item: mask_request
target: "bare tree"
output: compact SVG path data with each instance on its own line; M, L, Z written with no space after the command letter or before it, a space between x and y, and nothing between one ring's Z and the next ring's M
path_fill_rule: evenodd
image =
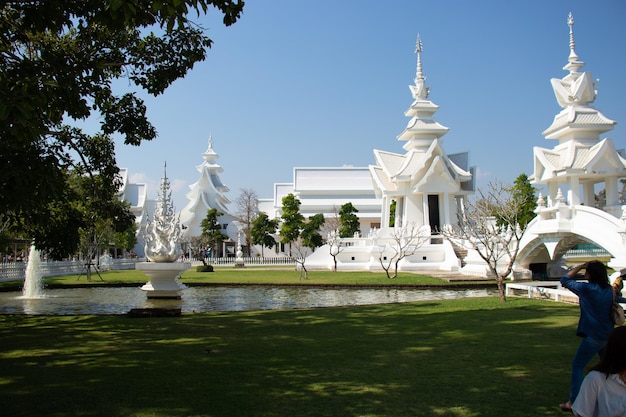
M413 222L408 225L401 227L392 229L389 239L387 244L379 247L379 261L382 267L385 271L388 278L395 279L398 273L398 266L400 261L408 256L412 255L430 239L430 229L427 227L419 227ZM393 266L393 274L390 272Z
M459 220L459 225L443 227L442 234L449 239L457 241L469 249L474 249L486 263L491 273L495 276L501 301L507 301L504 289L504 279L511 274L518 254L521 240L527 228L528 222L523 220L529 209L529 200L533 198L532 194L526 194L516 193L515 187L507 187L498 181L489 183L487 191L478 190L478 198L472 202L465 202L464 207L464 217Z
M258 197L256 191L249 189L241 189L241 193L235 201L236 209L236 217L238 221L242 226L242 230L245 236L245 247L247 256L251 256L251 244L252 240L251 233L253 221L254 221L258 214Z
M305 266L306 257L310 254L311 251L309 247L305 245L301 237L298 238L298 239L292 242L292 251L291 255L292 260L296 262L297 266L298 274L299 279L308 279L308 271Z
M339 215L339 211L337 207L333 205L333 217L326 218L324 224L322 228L322 232L326 237L325 243L329 246L329 253L333 259L333 272L337 272L337 260L336 256L341 252L342 248L340 244L341 239L339 235L339 229L341 225Z
M338 230L333 230L327 233L326 243L329 247L329 253L333 259L333 272L337 272L337 255L342 252L341 239Z

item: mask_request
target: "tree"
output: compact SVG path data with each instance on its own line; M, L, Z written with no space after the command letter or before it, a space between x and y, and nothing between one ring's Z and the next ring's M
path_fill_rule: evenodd
M102 178L97 175L93 176L85 175L79 176L72 172L69 178L69 183L78 198L74 206L82 218L80 220L81 226L79 227L80 249L87 266L87 279L91 280L91 270L92 260L97 258L102 250L106 250L115 240L116 236L120 238L126 235L123 241L126 248L128 244L132 248L136 242L136 228L135 217L130 211L130 203L119 200L116 195L108 201L92 196L101 189ZM53 251L49 254L54 258L58 258L62 253L57 253Z
M265 247L272 248L276 243L274 236L279 225L279 219L269 219L266 213L261 212L252 222L251 233L251 243L261 245L262 252L260 256L264 257L263 248Z
M520 192L520 188L504 186L501 182L497 181L489 184L487 191L478 189L478 200L464 203L464 215L457 226L443 227L442 234L449 239L454 240L476 251L481 258L485 261L491 274L496 278L500 299L505 302L504 279L511 274L519 251L519 246L527 227L529 221L528 217L534 195L527 192ZM519 176L520 184L524 182Z
M218 217L222 216L225 213L219 212L216 208L211 208L207 213L207 214L200 224L202 232L201 236L203 237L204 243L216 253L217 246L229 237L221 233L222 227L218 221Z
M359 211L352 205L351 201L341 206L339 213L340 226L339 231L340 237L345 238L353 237L355 233L360 232L360 224L358 216L355 214Z
M399 262L403 259L414 254L430 237L430 231L424 227L418 227L414 222L406 226L392 229L391 230L389 242L379 248L379 261L388 278L393 279L397 278ZM393 266L393 273L390 272Z
M309 217L309 221L304 224L300 233L302 240L304 246L309 248L312 250L323 245L324 241L323 237L320 233L320 229L323 225L325 221L324 216L321 212L317 214Z
M302 229L298 238L293 245L296 256L292 258L299 266L299 278L308 279L308 271L305 265L306 258L309 254L309 250L313 251L318 247L322 246L324 242L323 238L320 233L320 229L323 225L325 221L323 214L319 213L309 218L309 221L302 225Z
M519 206L520 212L517 220L521 228L525 229L528 224L536 215L535 211L537 207L537 202L535 196L536 190L530 182L527 175L522 173L515 179L513 187L510 188L511 197ZM501 222L506 222L506 219L500 219Z
M327 237L326 242L329 248L329 253L333 259L333 272L337 272L337 255L342 252L341 239L337 230L332 230L327 233Z
M212 5L224 15L224 25L232 25L240 16L245 2L234 0L139 0L131 1L109 0L6 1L0 11L0 54L2 58L0 85L0 159L4 162L0 175L0 211L26 229L38 247L58 252L60 238L64 250L77 247L81 216L72 209L77 196L68 190L68 177L72 171L80 176L97 174L102 180L92 198L109 202L118 191L121 181L116 163L113 136L122 136L125 144L137 146L158 136L156 130L148 120L144 101L134 92L116 95L113 88L115 80L125 78L135 87L157 97L176 80L185 76L194 64L203 60L212 42L200 27L188 17L190 13L205 14ZM100 121L99 131L88 133L78 126L89 117ZM52 222L48 213L55 213Z
M241 193L235 202L237 213L237 219L242 226L246 241L245 246L247 255L251 257L251 249L250 244L252 241L252 225L258 214L258 197L255 191L248 189L241 189Z
M289 244L289 255L291 258L291 251L292 247L291 243L297 240L304 224L304 216L299 211L301 201L291 193L282 198L282 209L280 235L283 243Z

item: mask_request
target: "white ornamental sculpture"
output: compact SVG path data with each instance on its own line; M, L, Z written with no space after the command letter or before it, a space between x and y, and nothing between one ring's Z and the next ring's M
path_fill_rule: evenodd
M136 264L136 269L140 270L150 277L150 281L141 288L148 293L148 298L181 298L182 290L186 287L178 281L178 277L192 265L190 263L176 262L181 256L183 252L180 246L182 233L178 218L175 213L171 197L170 184L167 177L165 164L164 173L161 183L160 194L152 220L148 219L143 231L143 236L145 243L145 255L150 262L144 262Z
M169 182L165 173L161 183L160 197L157 203L152 222L148 216L143 235L145 243L145 253L147 258L153 262L175 262L183 254L180 245L182 234L179 220L174 211Z

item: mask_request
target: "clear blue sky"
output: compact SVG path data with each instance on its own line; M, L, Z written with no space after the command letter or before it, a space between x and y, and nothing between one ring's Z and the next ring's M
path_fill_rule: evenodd
M409 122L403 113L413 101L408 86L412 84L416 70L415 40L419 32L423 45L423 69L431 90L430 99L441 107L434 117L451 131L442 138L446 153L470 152L470 163L478 168L477 186L482 187L495 178L510 184L521 173L532 174L534 146L553 148L556 143L541 136L560 110L548 80L563 77L569 51L568 11L574 13L576 52L599 84L595 107L619 124L609 134L618 149L626 148L626 1L622 0L425 1L315 0L246 0L243 17L234 26L224 27L217 12L198 19L214 42L207 59L157 98L146 97L150 117L160 137L137 148L117 144L118 165L127 168L133 181L149 183L149 196L155 199L165 160L177 211L186 206L188 186L198 179L197 167L212 135L231 202L239 196L242 188L255 190L261 199L272 197L274 182L292 182L292 169L297 166L367 166L374 163L373 149L405 153L396 138Z

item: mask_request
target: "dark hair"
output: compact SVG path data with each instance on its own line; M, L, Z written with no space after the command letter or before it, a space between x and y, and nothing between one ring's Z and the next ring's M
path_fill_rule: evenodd
M606 266L600 261L595 260L591 261L587 264L586 271L589 276L588 281L596 283L602 288L606 288L610 287L610 284L607 272Z
M604 355L599 363L590 369L605 373L604 374L608 377L609 374L616 374L626 371L626 355L623 353L626 352L626 326L618 326L611 332L608 338Z

